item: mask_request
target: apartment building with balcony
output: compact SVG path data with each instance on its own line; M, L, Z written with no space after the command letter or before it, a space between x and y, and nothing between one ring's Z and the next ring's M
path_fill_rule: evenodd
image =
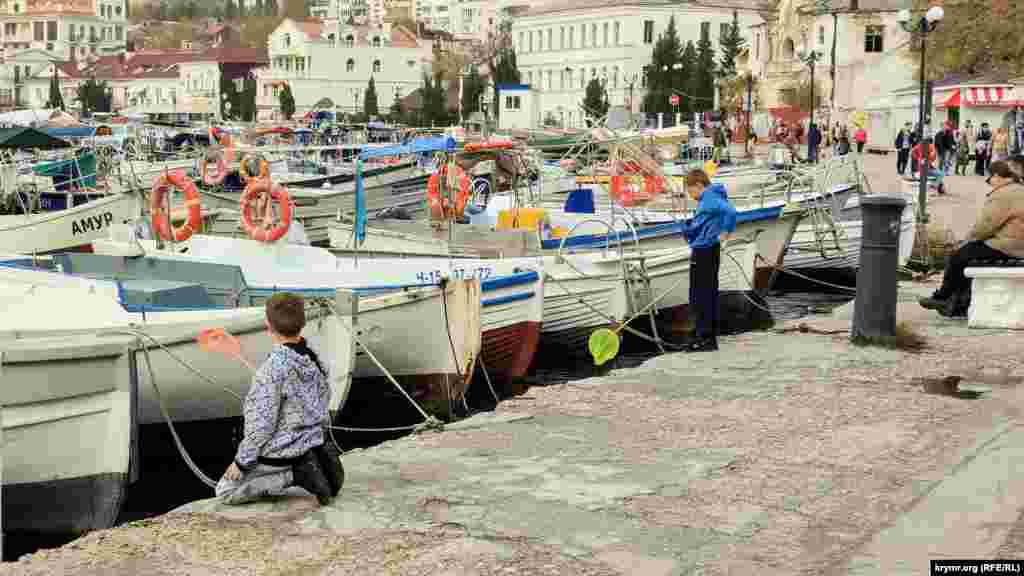
M370 79L374 78L380 112L385 114L393 102L422 87L423 72L430 70L432 58L431 44L418 40L414 33L403 27L385 23L379 27L348 24L343 21L310 19L301 21L285 19L268 39L269 66L257 72L257 107L261 118L276 118L279 114L278 90L287 82L295 99L297 115L310 110L322 99L329 98L339 112L362 113L364 95Z
M309 8L309 16L323 20L329 20L338 19L342 21L347 21L351 18L355 24L363 25L380 26L385 20L386 13L384 0L313 0Z
M511 29L522 81L539 94L540 118L548 118L563 126L579 126L584 124L585 115L581 107L587 83L593 78L603 79L612 106L624 106L638 113L644 96L647 76L659 72L648 69L655 43L674 16L678 35L684 45L689 41L697 42L705 36L718 51L720 37L732 23L735 9L741 30L746 31L763 22L763 4L747 0L717 0L713 3L681 3L669 0L595 0L585 3L568 0L557 0L531 9L514 19Z

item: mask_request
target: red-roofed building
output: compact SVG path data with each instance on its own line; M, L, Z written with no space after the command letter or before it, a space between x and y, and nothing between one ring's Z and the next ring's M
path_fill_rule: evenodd
M32 107L44 107L49 98L50 79L56 68L65 104L74 108L77 88L82 83L92 78L107 83L112 91L114 111L151 114L184 115L219 115L218 104L225 82L238 81L251 74L253 70L269 63L265 51L248 48L215 48L207 50L150 50L72 61L49 63L30 76L21 78L25 90L22 105Z
M429 71L433 56L430 43L421 42L412 31L385 23L381 26L354 25L332 20L307 19L301 20L285 19L270 36L268 43L270 66L258 72L258 87L257 104L262 118L274 118L279 112L278 90L285 82L289 85L296 102L296 115L304 114L325 98L330 99L336 110L346 112L362 112L364 95L370 79L374 78L380 114L385 114L395 100L409 94L421 86L424 71Z

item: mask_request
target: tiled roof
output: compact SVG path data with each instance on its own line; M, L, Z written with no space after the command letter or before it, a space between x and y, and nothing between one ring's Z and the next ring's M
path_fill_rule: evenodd
M592 0L582 3L577 0L550 0L530 8L524 15L533 16L581 10L591 10L599 8L626 7L676 7L680 8L693 7L710 7L728 10L755 10L762 11L770 9L767 0L694 0L687 2L681 2L677 0Z
M176 50L172 49L152 50L143 50L122 55L112 55L81 61L60 62L55 64L61 73L73 78L91 78L121 80L157 78L177 78L179 64L207 62L262 65L269 62L266 50L257 48L229 47L204 50Z

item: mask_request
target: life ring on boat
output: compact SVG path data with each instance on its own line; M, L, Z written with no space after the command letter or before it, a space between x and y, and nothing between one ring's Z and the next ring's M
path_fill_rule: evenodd
M474 142L468 143L464 146L464 152L474 152L486 150L497 150L514 148L516 144L510 140L493 140L491 141Z
M660 176L644 176L641 182L640 177L630 175L618 174L610 176L610 194L621 206L628 207L642 205L652 200L665 189L665 178Z
M156 178L150 196L150 210L152 226L162 240L185 241L200 229L202 221L201 202L199 194L195 184L183 171L164 172ZM188 212L186 221L180 226L170 228L170 218L165 210L164 203L165 197L171 188L181 191L185 197L185 206Z
M444 164L429 177L427 185L427 199L432 219L438 220L451 218L457 219L463 216L467 202L471 194L472 189L469 177L463 169L458 164ZM447 189L455 188L456 193L453 199L449 193L442 194L442 185ZM448 172L451 165L451 173Z
M250 180L247 184L240 201L241 225L252 239L263 242L274 242L285 236L290 228L292 217L290 197L285 187L278 183L273 183L267 178L257 178ZM277 201L280 207L280 220L270 227L264 219L271 215L271 201ZM253 209L256 203L261 214L258 223Z
M242 159L239 170L241 179L246 182L253 178L262 180L269 178L269 164L265 159L258 155L252 155ZM258 165L258 173L256 168Z
M203 160L200 168L201 174L201 178L204 184L208 186L213 186L221 184L227 176L227 164L223 153L211 151ZM215 156L216 171L212 175L209 171L209 166L211 163L211 156Z

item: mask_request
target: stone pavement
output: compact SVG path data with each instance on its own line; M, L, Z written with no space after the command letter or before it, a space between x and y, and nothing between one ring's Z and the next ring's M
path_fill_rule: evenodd
M1019 333L968 330L963 321L945 320L919 309L912 300L935 287L919 284L902 287L899 316L910 328L929 338L929 347L920 353L852 346L846 333L853 306L766 332L723 338L719 353L661 355L638 367L558 386L539 387L455 426L344 455L348 481L340 498L322 510L299 491L271 502L229 509L209 499L157 518L91 534L62 548L37 553L0 570L12 574L415 574L454 575L527 574L637 575L728 574L927 574L928 559L951 554L963 557L1024 556L1024 531L1016 520L1024 498L1019 465L1024 372ZM985 388L977 400L926 392L945 379Z

